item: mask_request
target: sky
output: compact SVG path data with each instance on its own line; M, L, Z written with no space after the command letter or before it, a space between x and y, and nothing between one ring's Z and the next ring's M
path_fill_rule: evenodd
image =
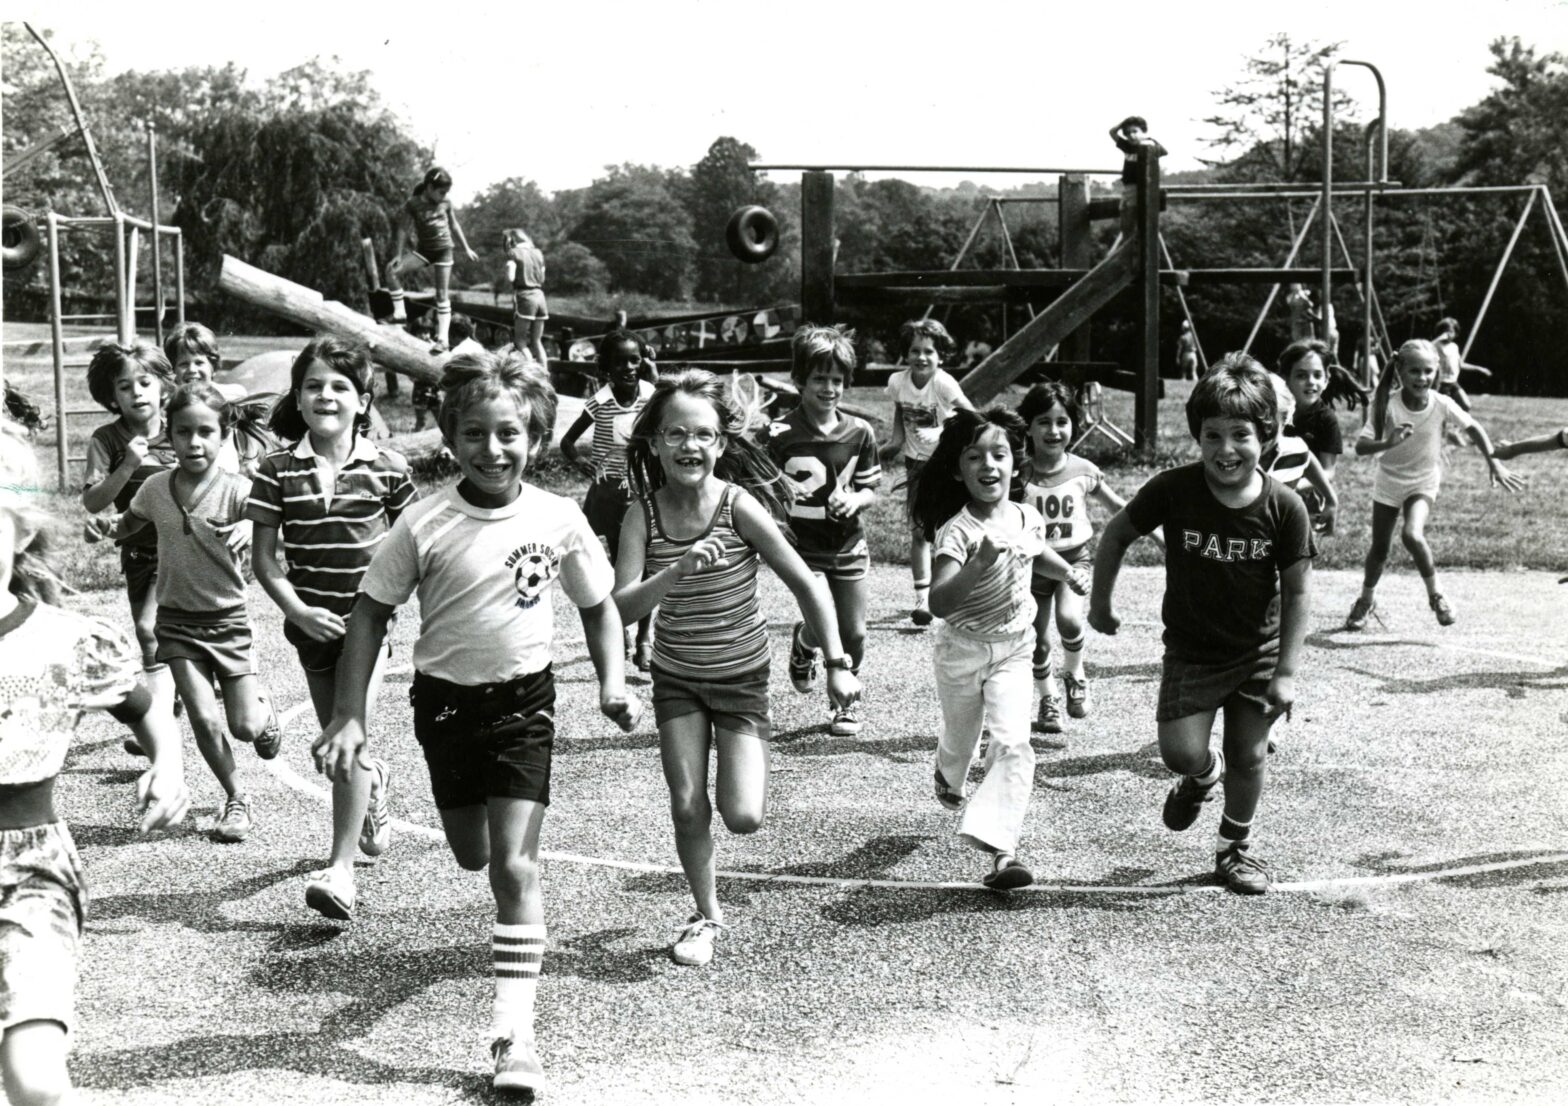
M1512 34L1540 49L1568 52L1568 0L1481 0L1437 6L1398 0L1299 0L1291 5L1227 0L1099 4L998 0L989 3L780 0L766 4L687 0L634 3L589 0L543 5L531 0L341 5L280 0L241 6L166 0L147 10L120 0L28 5L8 2L9 15L52 29L65 53L97 41L111 72L236 62L258 81L318 55L370 73L377 91L455 177L454 198L462 202L489 184L519 175L549 191L584 186L612 163L691 166L720 134L748 141L766 162L1116 168L1120 161L1105 132L1126 114L1143 114L1168 151L1167 172L1198 167L1217 89L1237 78L1244 58L1278 30L1310 40L1345 42L1343 56L1376 63L1387 81L1391 126L1409 130L1447 120L1490 90L1488 42ZM1375 115L1375 83L1367 70L1340 68L1334 81L1356 99L1360 118ZM951 185L966 179L1009 187L1034 177L901 173L922 184Z

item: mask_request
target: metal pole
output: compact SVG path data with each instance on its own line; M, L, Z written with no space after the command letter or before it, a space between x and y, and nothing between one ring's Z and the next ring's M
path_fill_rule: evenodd
M1198 333L1197 328L1181 285L1177 284L1175 288L1184 317L1192 334L1203 375L1207 375L1209 367ZM1166 267L1175 270L1175 265L1162 232L1159 239L1159 245Z
M127 271L126 282L128 307L133 335L138 326L137 291L141 235L140 228L132 226L129 232L127 250Z
M956 271L976 239L991 209L989 201L984 207L953 261L949 266L948 271ZM921 318L928 318L933 310L935 305L928 305Z
M149 119L146 123L150 188L151 220L154 228L151 241L154 296L153 329L155 342L161 347L163 341L163 326L164 296L162 262L162 234L160 230L160 214L155 123Z
M59 238L60 228L56 214L52 210L45 216L48 231L50 314L52 349L54 368L54 389L57 448L57 470L60 491L65 491L68 486L68 434L64 387L64 356L59 254Z
M129 344L132 339L132 327L128 316L125 292L127 267L126 248L126 228L122 217L117 211L114 218L115 252L115 292L117 327L117 339L122 344Z
M1379 102L1378 123L1381 134L1381 170L1380 179L1386 183L1388 179L1389 158L1388 153L1387 108L1387 97L1386 84L1380 71L1374 64L1365 61L1348 59L1339 59L1338 64L1359 66L1368 69L1373 75L1377 85ZM1368 179L1373 179L1376 169L1371 165L1369 157L1368 172Z
M178 228L174 228L173 233L177 303L176 308L176 322L182 326L186 321L185 312L186 304L183 253L183 232Z
M993 197L992 202L1003 240L1006 255L1015 270L1022 270L1000 203ZM1026 301L1025 306L1030 318L1035 318L1036 314L1033 304Z
M838 171L855 172L955 172L1000 173L1075 174L1109 176L1121 176L1122 169L1082 169L1051 167L962 166L916 165L861 165L839 164L771 163L755 163L747 166L754 171L783 170L830 172Z
M1332 78L1334 62L1331 58L1325 65L1323 79L1323 113L1321 201L1323 216L1320 294L1318 310L1323 337L1327 337L1329 314L1332 308L1332 284L1330 271L1332 260L1333 233L1332 226L1333 127Z
M1548 190L1542 185L1540 191L1544 198L1543 211L1547 219L1549 232L1566 286L1568 286L1568 235L1564 235L1564 230Z
M101 196L109 213L114 214L119 210L106 173L93 141L68 73L57 55L44 37L28 23L24 22L24 26L53 62L65 90L69 106L89 157Z
M1289 268L1296 257L1318 212L1322 199L1320 195L1315 200L1302 225L1281 268ZM1277 296L1280 285L1274 283L1271 287L1265 302L1255 321L1243 348L1244 353L1248 352Z
M1528 217L1536 202L1537 193L1532 192L1523 212L1513 231L1484 298L1476 319L1470 328L1465 344L1461 352L1461 362L1467 359L1471 348L1487 313L1494 294Z
M1347 243L1336 218L1334 222L1334 230L1335 236L1348 268L1355 270L1355 263L1349 252ZM1354 285L1357 291L1367 302L1372 304L1375 311L1378 323L1386 332L1386 322L1383 317L1380 306L1376 305L1375 295L1363 290L1363 286L1357 280Z
M1362 383L1370 387L1371 357L1373 346L1373 317L1372 296L1374 273L1374 198L1370 190L1365 197L1365 267L1363 303L1363 347L1366 352L1363 364ZM1383 83L1379 74L1380 104L1380 122L1368 126L1366 144L1367 176L1374 174L1372 138L1374 126L1382 130L1386 107L1383 94ZM1386 177L1387 172L1385 140L1383 173Z

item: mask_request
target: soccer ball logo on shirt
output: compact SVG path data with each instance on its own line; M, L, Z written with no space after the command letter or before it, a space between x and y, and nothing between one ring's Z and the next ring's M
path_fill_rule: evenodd
M514 586L518 596L516 602L518 607L525 610L534 607L541 599L545 590L558 574L560 559L553 547L530 542L513 551L507 558L507 567L514 570Z

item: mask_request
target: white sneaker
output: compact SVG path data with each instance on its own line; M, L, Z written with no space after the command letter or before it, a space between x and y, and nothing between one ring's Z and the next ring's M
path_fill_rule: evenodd
M492 1044L494 1063L493 1087L498 1090L531 1090L538 1092L544 1088L544 1072L538 1056L534 1040L529 1037L514 1036L498 1038Z
M358 842L361 852L370 857L380 856L390 843L390 806L389 802L390 770L386 762L378 759L371 762L371 779L369 801Z
M700 913L694 913L688 920L671 950L672 959L679 964L693 966L704 966L711 962L714 954L714 943L719 930L726 928L723 923L709 919Z

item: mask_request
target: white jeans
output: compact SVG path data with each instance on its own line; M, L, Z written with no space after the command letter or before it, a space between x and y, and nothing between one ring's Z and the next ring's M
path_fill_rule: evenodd
M1032 626L1011 639L986 642L947 627L940 632L933 654L938 693L943 713L943 729L936 755L936 767L950 787L961 791L977 751L983 726L989 725L990 739L984 778L970 796L962 814L959 833L978 846L1009 853L1015 852L1033 787L1035 756L1029 740L1033 689L1031 667L1034 633Z

